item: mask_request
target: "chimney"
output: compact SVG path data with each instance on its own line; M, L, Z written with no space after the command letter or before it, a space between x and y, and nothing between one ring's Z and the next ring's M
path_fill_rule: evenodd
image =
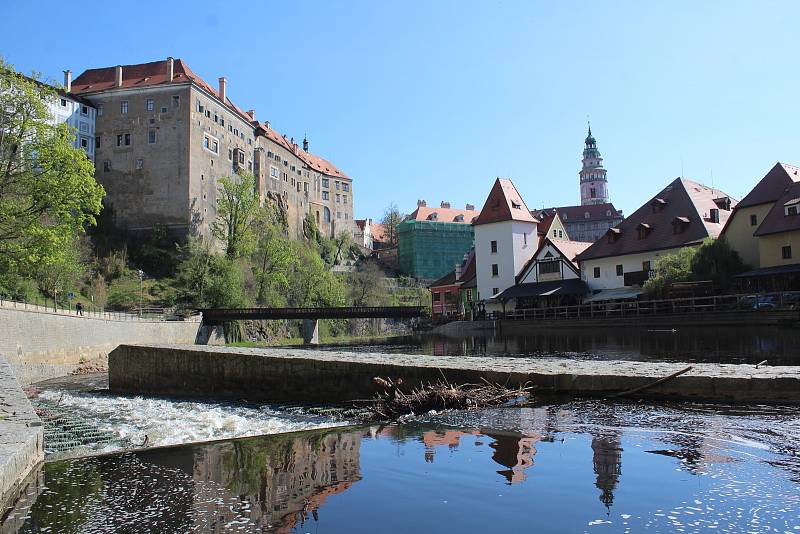
M67 93L71 92L72 74L71 70L65 70L64 72L63 70L64 76L64 84L65 90Z
M425 200L423 199L421 199L417 201L417 207L427 207L427 204Z
M121 87L123 78L122 67L123 66L120 65L116 66L115 81L115 87Z
M475 206L471 204L467 203L465 207L465 209L469 211L473 211L475 210Z
M265 121L264 124L266 128L270 128L270 121Z
M225 77L220 77L219 80L219 84L218 95L220 99L225 105L226 101L226 81Z
M174 58L170 57L167 58L167 63L168 71L167 73L168 77L168 81L172 82L174 79Z
M248 110L247 114L248 113L251 117L254 121L255 119L255 110L253 109L249 110Z
M304 136L303 145L303 150L306 152L310 151L309 150L309 144L308 140L306 136Z
M440 204L440 208L445 208L449 209L450 207L450 203L446 201L442 201Z

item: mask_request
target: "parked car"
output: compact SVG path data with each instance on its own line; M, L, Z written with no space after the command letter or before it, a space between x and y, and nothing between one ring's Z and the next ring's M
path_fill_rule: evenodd
M778 305L775 297L771 295L750 295L748 296L740 297L737 306L740 309L760 311L769 311L777 309Z

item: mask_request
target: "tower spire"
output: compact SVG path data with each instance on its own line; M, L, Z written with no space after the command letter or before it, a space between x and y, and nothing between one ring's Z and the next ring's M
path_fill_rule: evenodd
M579 173L580 179L581 205L594 205L607 203L609 200L607 184L606 171L603 167L601 156L591 130L591 124L587 117L588 134L585 140L585 146L583 151L582 168Z

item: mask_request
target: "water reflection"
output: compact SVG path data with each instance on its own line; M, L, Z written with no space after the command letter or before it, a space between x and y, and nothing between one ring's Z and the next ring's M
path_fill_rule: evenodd
M286 434L159 449L122 455L48 463L32 487L31 496L10 513L0 530L4 534L14 532L352 532L531 531L640 530L702 532L769 528L797 532L800 497L798 486L797 409L766 409L722 414L720 410L682 409L664 405L573 401L564 404L435 415L414 423Z
M502 332L486 331L467 336L456 337L431 334L395 338L381 344L327 347L332 350L399 352L446 356L532 356L563 355L575 358L589 358L702 362L757 363L767 359L770 365L800 365L800 332L796 329L760 326L746 327L687 327L658 329L636 328L614 329L607 328L531 329L521 332L508 328Z

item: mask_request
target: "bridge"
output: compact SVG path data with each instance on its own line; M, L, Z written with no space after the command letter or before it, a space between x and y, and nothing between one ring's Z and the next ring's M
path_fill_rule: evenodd
M219 325L226 322L241 320L304 320L304 343L309 344L319 344L318 319L379 318L413 318L425 316L425 306L393 306L371 307L357 306L355 307L313 307L291 308L217 308L201 309L204 325Z

